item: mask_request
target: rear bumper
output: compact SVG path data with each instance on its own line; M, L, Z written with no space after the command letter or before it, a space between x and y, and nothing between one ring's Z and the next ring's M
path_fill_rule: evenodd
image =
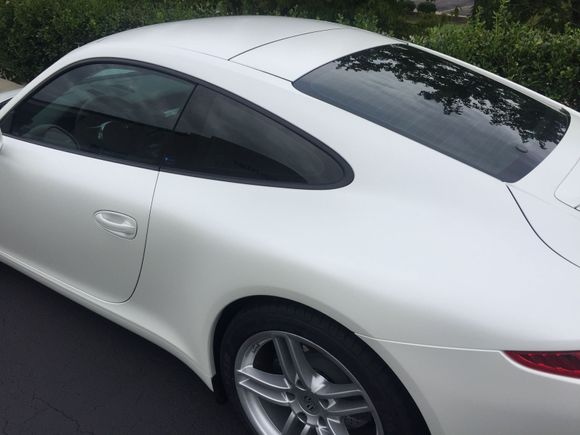
M361 336L363 340L381 356L399 377L417 403L433 435L544 435L548 434L569 435L580 435L580 379L567 378L533 371L512 362L502 352L422 346L373 339Z

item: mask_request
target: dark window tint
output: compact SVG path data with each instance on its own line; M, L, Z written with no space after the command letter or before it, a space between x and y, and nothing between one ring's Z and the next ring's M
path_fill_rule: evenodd
M150 164L159 164L162 146L171 139L171 132L194 87L191 83L155 71L128 65L102 64L92 64L79 67L64 73L19 104L6 119L5 133L51 146L98 155L103 157Z
M186 108L176 130L176 140L164 160L164 166L213 177L238 179L253 182L264 182L278 184L321 185L330 185L340 182L343 178L343 170L336 160L320 148L288 128L257 111L233 99L203 87L198 86L190 103Z
M7 104L10 100L11 99L6 99L8 100L2 101L0 103L0 109Z
M295 87L305 93L339 107L430 147L502 180L510 182L516 181L536 167L554 148L562 138L569 126L569 114L555 110L521 93L466 68L411 46L397 44L370 49L344 57L318 68L295 82Z

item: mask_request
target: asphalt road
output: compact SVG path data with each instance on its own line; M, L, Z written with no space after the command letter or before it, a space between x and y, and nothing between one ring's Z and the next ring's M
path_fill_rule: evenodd
M156 346L74 303L8 267L0 263L0 431L4 434L184 434L233 435L246 433L229 405L217 405L213 395L187 367L171 355Z

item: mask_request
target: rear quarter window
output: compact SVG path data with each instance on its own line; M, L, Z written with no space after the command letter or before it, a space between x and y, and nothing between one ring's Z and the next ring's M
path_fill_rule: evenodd
M193 175L230 181L284 187L323 189L345 186L352 180L348 165L333 151L321 144L315 144L313 140L267 115L235 99L200 85L196 89L175 130L175 140L168 149L162 165L163 170L183 172Z
M570 118L567 112L556 110L522 93L469 69L417 48L404 44L393 44L365 50L338 59L320 67L297 80L293 85L300 91L364 118L469 165L506 182L515 182L535 168L559 143L569 126Z

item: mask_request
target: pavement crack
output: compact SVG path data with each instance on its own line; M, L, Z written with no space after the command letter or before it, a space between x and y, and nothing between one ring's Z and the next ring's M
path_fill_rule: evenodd
M34 394L33 399L43 404L48 408L61 415L62 417L71 422L76 426L76 432L79 434L95 435L94 432L85 430L82 429L80 423L73 417L69 415L62 410L52 405L52 404Z

